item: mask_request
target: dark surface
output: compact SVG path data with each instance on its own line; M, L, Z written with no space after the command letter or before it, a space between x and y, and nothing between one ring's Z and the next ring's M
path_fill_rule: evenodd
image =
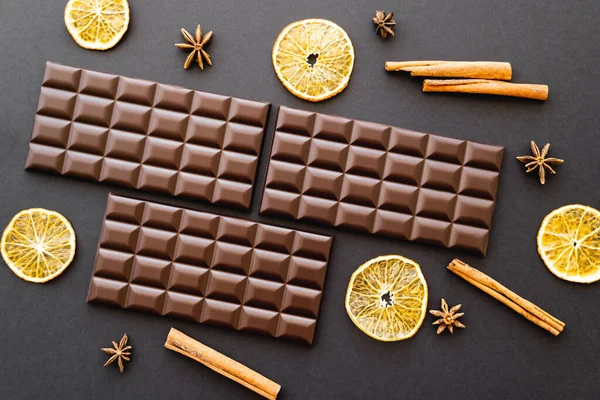
M598 314L596 305L600 284L580 285L563 282L548 272L536 252L535 236L542 218L553 208L572 202L600 207L598 149L600 73L598 52L600 7L596 0L507 2L489 1L354 2L331 0L285 2L269 0L233 1L133 1L131 29L116 48L106 53L84 51L73 42L62 23L65 1L0 1L0 97L2 187L0 220L3 226L21 209L38 206L61 211L74 225L78 242L76 259L62 277L42 286L21 281L7 267L0 267L0 352L2 359L0 397L10 399L121 398L258 399L253 393L189 359L162 348L171 325L282 384L281 399L380 398L515 398L519 399L598 398ZM314 344L310 346L85 303L107 195L111 187L23 170L46 60L281 105L383 123L446 136L507 146L487 259L440 248L257 216L261 191L255 191L250 213L236 212L164 196L142 195L146 198L336 235ZM369 258L388 253L398 253L420 262L429 286L430 307L438 308L441 296L452 304L463 303L467 330L437 337L428 315L420 332L410 340L393 344L373 341L352 324L343 307L347 282L354 269ZM291 96L272 73L271 47L280 30L289 22L306 17L324 17L341 24L353 41L358 59L348 89L330 101L313 105ZM420 80L384 72L384 61L395 59L503 60L513 62L515 82L549 84L551 96L546 103L526 100L420 93ZM444 269L456 255L565 322L565 332L555 338ZM186 55L172 44L181 42L180 28L194 29L198 22L216 34L209 48L215 66L203 70L182 68ZM513 157L528 153L530 140L553 143L550 154L567 160L543 187ZM107 356L99 350L128 332L134 355L122 376L115 366L101 368ZM375 35L370 20L377 8L396 10L399 27L396 37L383 41ZM271 113L257 183L262 188L276 113ZM141 196L132 190L115 190L119 193Z
M90 180L110 183L136 189L206 201L216 205L249 208L269 108L269 104L186 89L139 79L97 72L49 62L43 79L26 168Z
M260 214L280 216L384 236L464 250L485 256L488 243L504 149L500 146L493 146L423 133L380 124L284 107L279 108Z
M107 201L107 206L87 301L166 316L307 343L313 342L333 237L228 217L110 194Z

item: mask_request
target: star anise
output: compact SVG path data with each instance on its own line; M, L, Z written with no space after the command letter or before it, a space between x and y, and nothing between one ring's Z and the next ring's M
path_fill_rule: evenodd
M187 58L184 65L185 70L189 68L193 61L195 56L200 67L203 71L204 67L203 58L207 64L212 66L212 62L210 56L204 49L212 37L213 32L211 31L203 36L202 33L201 26L198 25L195 33L195 37L190 34L186 29L180 29L187 43L181 43L174 45L181 49L191 49L192 51Z
M540 152L539 148L533 140L531 143L532 156L521 156L516 159L525 164L527 174L528 173L538 169L539 176L541 184L545 184L546 170L552 174L556 173L550 166L550 164L562 164L565 160L550 157L546 158L551 144L546 144Z
M457 320L465 314L463 313L456 313L461 307L461 303L449 309L446 301L442 298L441 303L442 311L436 310L430 310L430 313L435 316L441 318L432 323L435 325L440 325L437 330L437 334L442 333L447 327L452 335L454 327L463 328L467 327Z
M132 349L132 346L126 346L128 339L127 334L124 335L118 344L114 341L112 341L114 348L102 348L101 350L107 353L112 355L103 366L106 366L117 360L118 365L121 373L124 371L124 367L123 360L130 361L129 357L131 354L128 350Z
M376 16L372 19L373 23L377 25L376 29L376 33L381 35L383 39L386 39L388 34L394 36L394 28L396 23L393 19L394 13L392 12L386 14L385 11L376 11Z

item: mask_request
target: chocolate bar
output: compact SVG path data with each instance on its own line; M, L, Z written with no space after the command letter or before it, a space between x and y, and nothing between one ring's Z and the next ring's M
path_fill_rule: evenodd
M106 211L87 301L191 320L202 323L312 343L323 290L332 237L283 228L231 217L222 216L109 194Z
M261 209L262 214L285 216L300 220L307 220L412 241L433 243L450 248L465 249L482 255L486 254L504 148L438 136L379 124L281 107L279 111Z
M26 168L140 189L203 200L214 204L249 208L260 150L270 104L212 94L154 82L101 73L47 62L32 136Z

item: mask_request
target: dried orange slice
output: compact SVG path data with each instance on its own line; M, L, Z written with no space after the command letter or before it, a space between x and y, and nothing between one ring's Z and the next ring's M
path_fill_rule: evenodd
M76 241L74 231L68 220L59 213L39 208L20 211L10 222L3 233L1 243L1 252L4 260L14 273L22 279L36 283L44 283L59 276L69 265L74 258Z
M275 71L282 84L293 94L300 98L314 102L322 101L338 94L347 86L353 69L354 59L354 49L351 41L347 34L341 27L330 21L322 19L307 19L292 23L283 29L275 42L272 53L272 59Z
M346 311L355 325L370 337L382 341L397 341L407 339L413 336L421 326L426 314L428 298L428 290L427 285L419 265L412 260L396 255L380 256L371 260L361 266L353 273L348 286L345 303Z
M537 236L538 251L547 268L555 275L560 278L568 281L580 283L591 283L600 280L600 211L588 206L575 204L561 207L553 211L544 218Z
M107 50L115 46L122 38L128 28L130 17L129 5L127 0L70 0L66 6L64 15L66 27L71 35L78 45L86 49L97 50Z

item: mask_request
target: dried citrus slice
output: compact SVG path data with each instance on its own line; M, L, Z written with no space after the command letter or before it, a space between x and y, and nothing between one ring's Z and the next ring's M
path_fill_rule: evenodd
M307 19L292 23L283 29L275 42L272 53L272 60L276 74L285 87L293 94L303 99L315 102L327 99L341 92L348 84L353 69L354 59L354 49L350 39L345 31L333 22L322 19Z
M78 45L86 49L97 50L106 50L115 46L121 39L127 30L129 25L130 15L129 5L127 0L70 0L66 6L64 15L66 27L71 35Z
M537 236L538 251L547 268L555 275L560 278L568 281L580 283L590 283L600 280L600 211L588 206L574 204L561 207L553 211L544 218Z
M356 326L372 338L382 341L395 341L407 339L413 336L421 326L426 314L428 295L427 285L419 265L413 261L398 255L388 255L379 257L371 260L361 266L353 273L348 286L345 303L346 311Z
M1 244L1 252L5 261L14 273L22 279L37 283L43 283L55 278L63 272L73 260L76 242L74 230L68 220L59 213L39 208L20 211L10 222L3 233Z

